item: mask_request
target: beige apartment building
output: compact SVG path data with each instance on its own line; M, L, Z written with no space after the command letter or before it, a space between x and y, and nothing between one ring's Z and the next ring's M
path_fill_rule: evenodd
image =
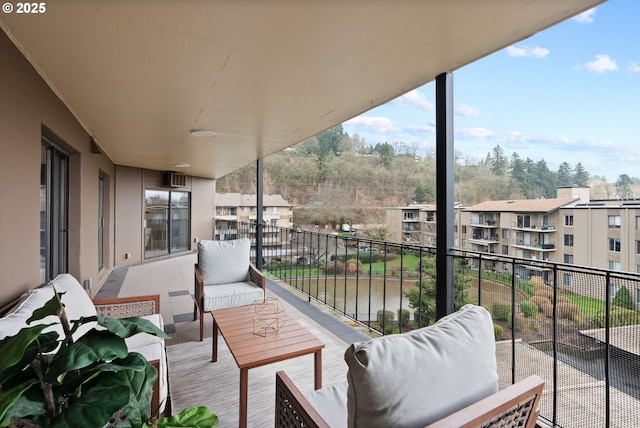
M590 200L588 187L559 187L556 199L487 201L468 207L456 206L454 246L459 249L519 258L614 270L623 272L640 273L640 200ZM410 205L405 207L387 209L386 218L394 241L435 246L435 205ZM541 277L549 284L553 283L551 268L537 267L534 263L522 267L516 272L523 280L535 275ZM501 272L509 267L497 258L492 259L490 255L483 264L483 268ZM577 292L580 285L572 275L563 275L558 280L561 286ZM636 305L640 307L640 289L633 287L629 290ZM620 285L614 285L609 294L615 294ZM591 290L595 287L584 287Z
M255 244L256 229L249 224L257 222L257 196L253 194L227 193L215 193L214 198L214 239L221 240L236 239L240 233L248 233L253 245ZM293 206L279 195L263 195L263 218L265 226L273 226L263 229L263 240L264 251L268 252L270 247L281 247L283 238L278 228L293 228Z

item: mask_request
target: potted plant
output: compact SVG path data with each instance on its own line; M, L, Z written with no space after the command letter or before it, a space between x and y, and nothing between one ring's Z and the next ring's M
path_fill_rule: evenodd
M151 401L153 385L157 377L157 371L142 355L128 351L124 339L141 332L167 337L164 332L145 319L135 318L116 319L99 316L83 318L70 323L66 316L59 292L54 292L54 296L41 308L35 311L28 322L31 326L21 329L16 335L0 340L0 426L69 427L103 427L111 425L134 427L165 426L217 427L217 418L205 407L189 407L176 416L158 419L151 414ZM75 341L73 336L81 326L93 322L93 327ZM34 321L42 320L51 315L57 316L57 322L46 324L33 324ZM62 327L63 335L48 328L56 324ZM118 415L118 422L113 422L113 415Z

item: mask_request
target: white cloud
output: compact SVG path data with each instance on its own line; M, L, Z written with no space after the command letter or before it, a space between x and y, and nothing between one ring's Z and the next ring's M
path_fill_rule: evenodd
M455 113L460 116L465 117L493 117L493 115L488 113L483 113L475 107L469 105L463 104L459 104L455 109Z
M618 67L617 63L611 58L608 55L600 54L596 56L596 60L588 62L584 65L587 70L598 73L603 73L611 71L617 71Z
M455 132L456 136L463 139L484 139L494 137L495 133L485 128L468 128L466 129L460 129Z
M379 133L384 134L394 133L397 130L390 119L386 117L363 116L359 116L346 121L345 123L352 126L363 128Z
M435 134L435 124L430 124L432 125L410 125L405 128L405 130L409 133L414 135L418 135L426 133L431 134Z
M428 101L425 95L421 93L416 90L413 90L397 98L390 103L398 106L408 106L415 107L426 110L434 110L434 104Z
M631 62L629 66L626 68L628 72L635 74L636 73L640 73L640 65L639 65L635 62Z
M550 52L548 49L537 46L536 47L532 47L525 45L517 46L510 46L506 48L508 56L513 57L524 57L543 58L547 56Z
M596 8L592 8L572 18L574 20L580 23L590 23L594 22L595 18Z

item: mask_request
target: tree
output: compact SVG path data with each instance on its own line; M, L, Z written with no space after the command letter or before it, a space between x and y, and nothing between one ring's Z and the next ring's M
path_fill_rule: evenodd
M504 153L503 149L497 144L493 149L493 154L491 169L494 174L498 176L503 176L507 174L509 166L509 162L507 158Z
M421 203L430 202L434 201L435 195L435 191L433 186L419 184L415 187L414 198L415 203Z
M389 239L390 233L389 229L387 225L382 225L375 227L368 230L365 233L368 238L381 241L386 241Z
M626 198L633 197L633 192L632 188L633 180L626 174L621 174L616 182L616 189L619 197Z
M634 310L634 304L630 292L626 286L621 286L616 293L613 302L613 304L624 308Z
M435 257L426 256L421 259L420 264L420 269L423 273L423 277L422 281L417 281L418 289L412 289L404 293L409 300L409 306L413 309L415 309L414 320L416 327L420 327L429 325L436 321L436 262ZM454 263L454 307L459 308L469 302L468 294L468 290L471 280L467 267L457 260Z
M575 186L587 186L589 181L589 174L579 161L574 168L574 173L573 177Z
M573 173L571 166L566 162L561 163L558 169L557 176L557 182L558 186L572 186L574 182Z
M388 169L390 169L392 161L394 157L394 150L393 146L386 142L383 144L377 144L373 151L377 152L380 156L380 162Z

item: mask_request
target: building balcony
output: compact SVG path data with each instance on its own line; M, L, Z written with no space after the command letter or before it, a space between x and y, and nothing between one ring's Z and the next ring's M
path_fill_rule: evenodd
M526 244L520 241L516 242L518 243L512 244L513 247L526 250L535 251L548 252L552 251L556 251L555 244L537 244L533 245L529 244Z
M513 222L512 229L523 231L536 232L543 232L547 233L556 231L555 225L549 224L529 224L517 222Z

